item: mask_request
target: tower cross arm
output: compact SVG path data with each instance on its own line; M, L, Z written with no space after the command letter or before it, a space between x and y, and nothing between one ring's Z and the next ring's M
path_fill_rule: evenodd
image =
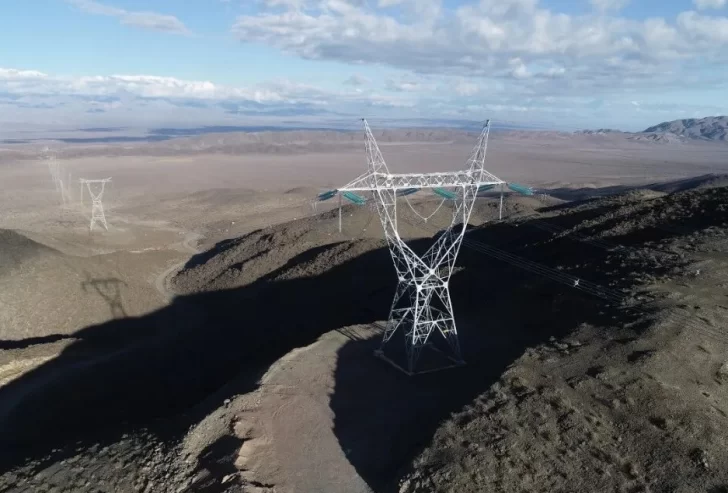
M96 183L109 182L113 180L110 176L109 178L101 179L82 179L84 178L79 179L79 182L84 183Z
M465 171L422 173L391 174L381 173L371 173L360 177L339 189L341 191L371 191L379 189L389 189L394 190L414 188L429 188L469 186L498 185L506 182L483 170L469 170Z

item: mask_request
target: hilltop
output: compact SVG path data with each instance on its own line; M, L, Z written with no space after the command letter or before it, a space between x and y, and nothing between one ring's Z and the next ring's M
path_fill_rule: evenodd
M646 129L641 133L645 134L669 134L690 139L696 139L714 141L728 141L728 116L717 116L713 117L707 117L700 119L686 119L664 122Z
M599 136L621 136L633 141L664 143L683 143L689 141L728 141L728 116L717 116L698 119L684 119L665 122L650 127L640 132L624 132L613 129L582 130L574 132L574 135Z

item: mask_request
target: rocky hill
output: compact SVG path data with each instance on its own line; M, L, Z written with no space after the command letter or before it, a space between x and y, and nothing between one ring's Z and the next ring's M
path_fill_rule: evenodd
M556 235L545 243L533 242L518 255L530 255L557 243L562 250L570 242L582 244L590 269L574 274L586 265L563 255L543 257L558 261L557 270L595 279L604 276L600 284L620 289L595 291L596 296L610 299L595 310L602 318L579 315L574 328L544 344L530 345L509 365L492 386L444 422L391 490L403 493L445 492L660 491L728 491L728 477L725 473L728 457L713 437L716 430L725 426L728 376L725 298L728 270L724 255L728 240L727 187L684 191L665 195L635 192L562 206L558 216L522 224L541 227L546 222ZM555 300L544 312L556 312L563 328L579 304L565 306ZM626 304L618 300L631 297L639 302Z
M615 134L624 133L619 130L612 129L606 128L594 130L588 130L590 129L577 131L576 130L575 134L590 135L598 135Z
M507 196L504 220L498 222L498 199L483 201L461 252L451 287L467 367L408 378L370 355L379 345L397 277L375 216L365 208L346 207L341 235L336 211L275 225L221 242L192 258L169 282L177 295L168 307L87 326L76 333L60 355L0 387L0 491L89 491L117 491L237 493L287 491L408 493L453 492L723 492L728 486L728 339L724 329L728 321L728 190L717 176L703 176L654 190L637 190L557 205L542 196ZM437 201L415 197L399 218L412 248L420 252L451 212L443 206L426 224L420 219L435 210ZM93 286L108 286L108 273L89 274L86 296L63 304L78 307L100 297ZM37 291L60 255L39 255L54 261L16 285ZM5 233L22 251L39 248L18 236ZM47 307L51 294L28 305ZM17 292L0 284L0 295ZM93 266L77 263L80 275ZM15 270L0 282L23 274ZM67 273L62 288L70 292Z
M698 119L685 119L666 122L645 129L641 134L671 134L675 136L691 139L696 139L714 141L728 141L728 116L717 116Z
M112 317L125 316L146 312L157 306L154 289L145 280L137 281L126 274L133 272L129 267L143 262L136 254L99 255L90 257L68 255L28 237L25 233L12 230L0 229L0 350L20 348L40 342L69 338L79 327L102 322ZM0 386L3 379L2 360L0 355Z
M17 268L29 259L48 254L55 254L55 251L30 239L23 235L13 230L0 229L0 277L9 274L12 270Z
M576 131L573 135L588 136L621 136L631 141L650 142L665 144L682 143L693 141L728 141L728 116L717 116L698 119L686 119L664 122L646 129L640 132L624 132L612 129L582 130Z

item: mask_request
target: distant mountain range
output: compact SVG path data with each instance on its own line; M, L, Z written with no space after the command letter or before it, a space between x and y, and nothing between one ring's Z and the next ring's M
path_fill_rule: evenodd
M632 133L611 129L585 130L576 132L577 134L590 135L624 134L631 140L650 141L667 143L684 142L692 140L713 141L721 141L728 142L728 116L717 116L698 119L686 119L664 122L641 131Z

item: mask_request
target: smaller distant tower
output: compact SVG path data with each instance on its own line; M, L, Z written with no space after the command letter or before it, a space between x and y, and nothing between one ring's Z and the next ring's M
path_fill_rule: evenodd
M81 187L81 194L80 201L83 206L83 191L85 187L88 190L92 203L90 225L90 231L93 231L95 223L100 223L108 232L108 228L102 203L102 199L105 189L105 185L111 181L110 176L109 178L92 180L84 179L80 179Z

